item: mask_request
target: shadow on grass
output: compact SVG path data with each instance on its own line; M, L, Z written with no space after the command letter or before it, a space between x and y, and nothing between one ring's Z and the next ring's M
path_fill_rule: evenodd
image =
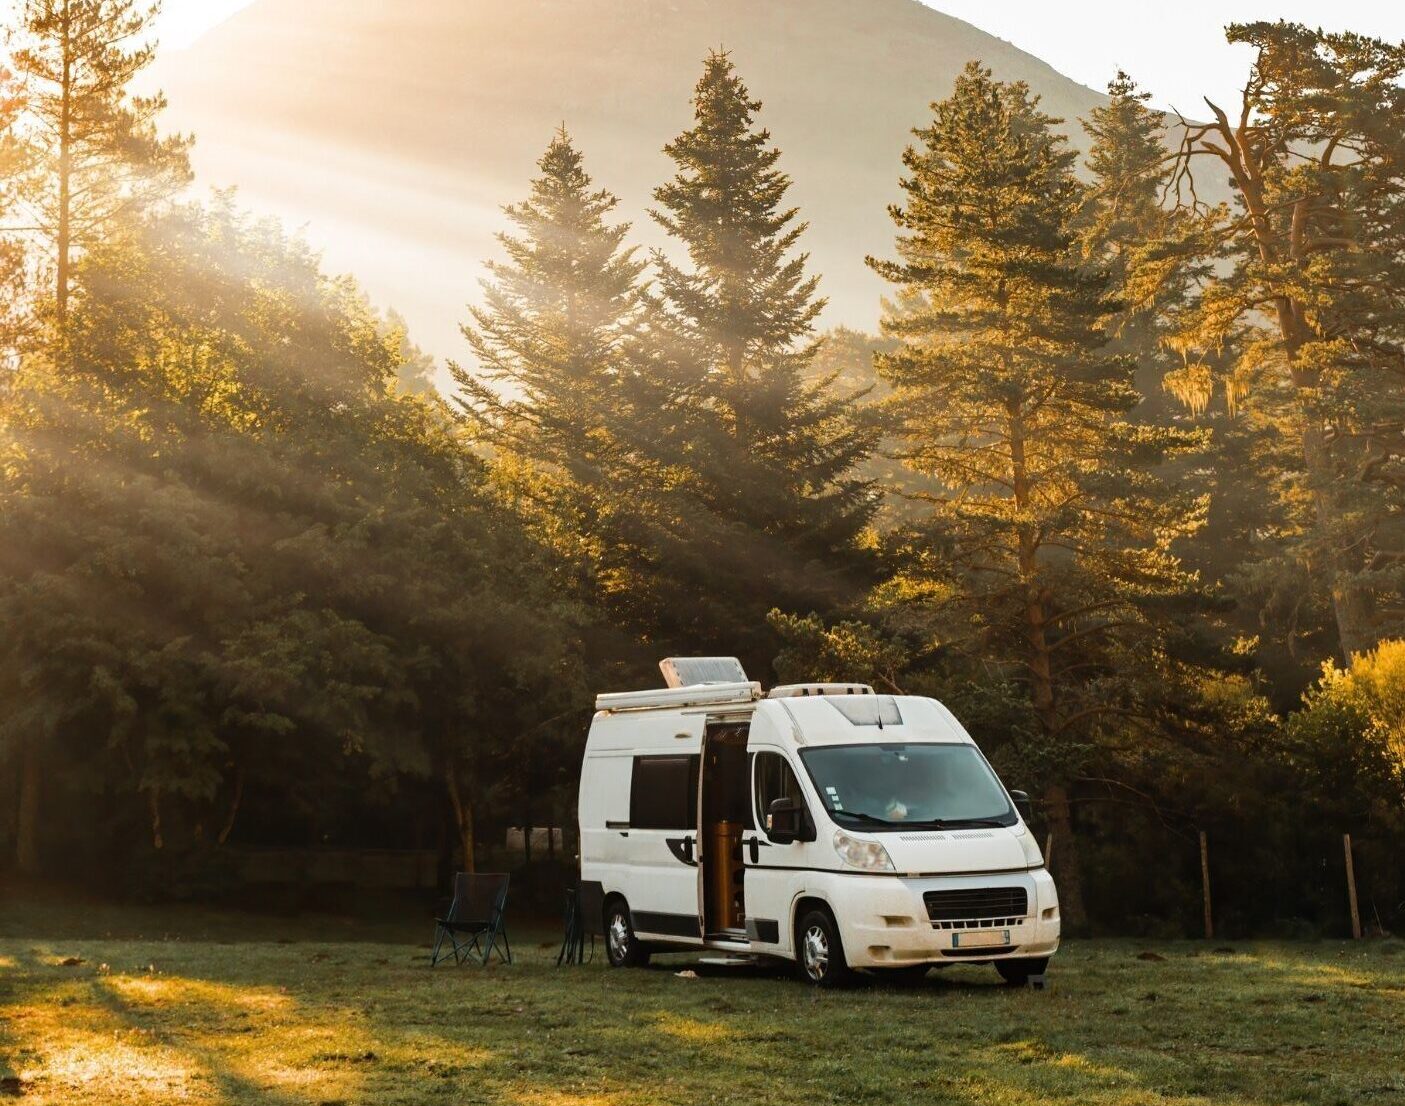
M1048 992L1005 987L990 968L952 967L917 984L877 982L837 992L818 992L790 977L786 967L714 968L673 957L646 971L613 971L600 964L556 970L553 949L524 944L519 964L429 968L421 948L370 944L83 943L76 950L91 962L68 970L55 967L57 954L0 941L0 1047L31 1076L26 1095L58 1103L214 1102L266 1106L318 1106L323 1103L486 1103L492 1106L686 1106L705 1101L765 1102L769 1106L920 1101L1025 1106L1052 1102L1096 1106L1312 1103L1405 1101L1397 1067L1401 1022L1394 959L1380 952L1346 961L1334 947L1265 946L1225 956L1179 945L1158 962L1142 961L1132 943L1072 946L1056 963ZM92 962L105 957L119 970L99 975Z

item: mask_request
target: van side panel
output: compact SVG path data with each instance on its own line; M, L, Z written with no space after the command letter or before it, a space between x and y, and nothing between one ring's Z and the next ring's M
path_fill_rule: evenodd
M636 758L696 758L701 748L703 716L700 712L662 711L598 713L588 738L578 802L580 826L582 881L599 884L601 895L621 894L628 902L638 933L683 943L699 943L695 825L666 829L631 826L631 788Z
M627 828L629 816L632 757L627 754L612 753L604 755L587 755L583 763L579 805L582 859L582 866L624 859L615 844L618 835L612 829L616 826Z

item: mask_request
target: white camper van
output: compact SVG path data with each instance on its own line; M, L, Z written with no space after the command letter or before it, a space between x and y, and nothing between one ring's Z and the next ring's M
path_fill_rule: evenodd
M917 973L955 962L991 963L1012 983L1042 975L1061 938L1056 888L1020 812L1027 797L1007 791L964 728L942 704L929 698L877 694L867 685L793 685L762 691L732 658L676 658L662 663L669 688L599 696L584 756L579 798L582 892L588 918L599 918L612 965L642 965L653 950L707 949L796 960L806 978L819 985L839 984L856 969Z

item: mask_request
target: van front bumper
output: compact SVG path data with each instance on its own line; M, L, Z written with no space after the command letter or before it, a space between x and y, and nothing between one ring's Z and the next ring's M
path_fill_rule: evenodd
M1056 889L1050 873L1042 868L1027 871L955 876L873 878L865 877L845 879L834 904L847 961L854 967L894 967L923 963L985 962L1008 958L1043 958L1055 953L1059 944L1061 927ZM930 891L974 890L1025 887L1028 907L1021 917L932 919L924 895ZM991 940L998 944L971 943Z

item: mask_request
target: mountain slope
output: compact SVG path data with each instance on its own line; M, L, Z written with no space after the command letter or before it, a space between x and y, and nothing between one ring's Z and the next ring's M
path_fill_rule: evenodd
M708 48L726 47L765 108L763 115L796 182L792 195L812 227L803 239L831 302L825 322L874 327L882 286L863 266L864 254L888 252L893 234L884 206L896 197L902 149L968 59L981 58L1003 79L1025 79L1043 97L1046 110L1073 121L1102 99L1014 46L910 0L260 0L189 48L163 57L153 77L171 98L170 125L197 134L196 167L205 185L238 185L244 203L304 225L333 268L355 272L378 302L403 311L418 341L440 354L458 356L465 350L456 330L502 222L498 207L520 197L554 126L567 123L598 182L621 195L639 241L650 246L662 242L646 214L650 191L669 171L660 148L689 121L689 94Z

